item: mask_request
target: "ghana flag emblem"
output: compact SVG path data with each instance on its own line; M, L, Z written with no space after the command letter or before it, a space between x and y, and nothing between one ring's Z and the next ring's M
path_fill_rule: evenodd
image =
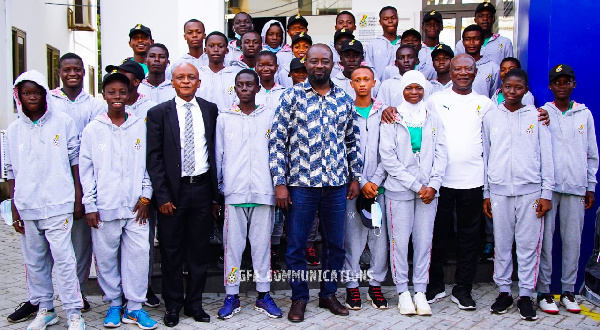
M557 71L557 73L562 71L563 69L562 65L558 65L555 71L556 73Z

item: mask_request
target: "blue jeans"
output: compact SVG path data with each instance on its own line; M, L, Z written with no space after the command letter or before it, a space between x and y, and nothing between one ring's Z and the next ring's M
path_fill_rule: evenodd
M320 227L323 239L321 264L323 273L320 289L319 297L326 298L334 294L337 290L337 281L341 276L345 255L344 244L345 210L346 206L346 192L348 188L344 185L336 187L288 187L292 203L288 211L288 224L287 231L288 243L286 257L287 269L293 271L306 274L307 268L305 257L308 236L318 211L320 216ZM290 282L292 290L292 300L309 300L309 292L307 280L308 276L304 274L303 278L293 277ZM332 271L337 272L337 277L332 275Z

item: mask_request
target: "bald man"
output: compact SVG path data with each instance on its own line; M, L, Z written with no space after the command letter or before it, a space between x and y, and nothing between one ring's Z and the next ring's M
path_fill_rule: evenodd
M347 316L350 312L336 299L337 284L345 257L344 238L346 200L357 198L362 168L359 143L359 129L357 125L357 116L352 98L343 90L333 84L330 77L333 66L332 50L324 44L315 44L308 51L306 57L308 80L286 90L280 97L280 104L276 111L269 141L271 174L273 178L277 206L287 210L288 244L286 255L287 269L302 276L292 278L290 284L292 288L292 303L287 319L295 323L303 321L309 294L306 272L305 252L309 233L318 210L323 239L321 290L319 294L319 307L329 309L333 314ZM307 139L311 136L328 138Z
M172 84L175 89L177 96L150 109L147 116L147 169L151 179L154 191L153 202L158 206L158 236L161 243L163 294L166 310L163 320L166 326L172 327L178 324L180 310L184 307L184 314L200 322L209 322L211 317L202 309L202 294L205 287L209 258L209 238L213 230L213 222L218 206L212 201L219 201L216 172L215 155L215 130L218 110L215 104L194 96L200 85L197 68L192 63L181 63L173 69ZM186 292L183 287L183 266L184 262L188 272Z

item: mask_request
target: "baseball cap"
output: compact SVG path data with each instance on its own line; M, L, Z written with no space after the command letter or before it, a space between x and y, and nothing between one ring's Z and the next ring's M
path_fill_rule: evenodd
M448 45L444 44L439 44L433 48L431 55L432 59L436 57L440 52L443 52L449 55L453 58L454 57L454 53L452 49Z
M300 23L306 27L308 26L308 22L307 21L304 17L299 14L292 16L289 17L287 25L288 27L293 24L296 23Z
M442 15L438 11L432 10L434 11L426 12L423 17L423 22L425 22L428 20L433 19L441 23L443 23Z
M416 36L419 40L422 40L421 35L418 31L413 28L406 30L402 33L401 38L401 40L410 35Z
M378 203L375 208L376 212L372 212L373 210L373 204L377 203L375 198L368 199L360 192L359 195L356 199L356 208L357 212L360 216L363 225L369 229L373 229L380 228L381 224L381 218L382 214Z
M555 79L562 75L568 76L573 78L574 79L575 79L575 75L574 71L572 67L566 64L558 64L551 69L549 73L549 81L551 82Z
M114 70L118 70L120 69L127 72L134 74L135 77L141 81L145 78L144 70L140 64L132 60L128 59L122 62L122 64L118 66L113 65L109 65L104 69L108 72L113 72Z
M130 81L127 76L122 73L121 73L116 70L114 70L109 72L103 77L102 85L102 89L104 89L107 84L113 81L120 81L128 85L129 87Z
M293 69L294 70L301 68L305 68L305 59L304 57L302 58L293 58L290 63L290 73Z
M306 41L311 45L313 44L312 39L307 33L303 32L297 34L292 37L292 45L293 45L299 41L301 40L305 40Z
M152 38L152 36L150 28L147 27L142 24L137 24L132 28L130 29L129 36L131 38L133 34L140 32L145 34Z
M494 5L489 2L485 1L487 2L483 2L478 5L475 11L475 14L479 13L480 11L487 10L491 11L494 15L496 13L496 9Z
M348 29L343 28L343 29L337 29L334 35L334 44L340 37L344 36L347 36L351 38L349 39L353 39L355 38L352 31Z
M341 52L344 52L348 50L353 50L363 54L363 46L361 42L355 39L349 39L351 40L346 40L342 43L341 48Z

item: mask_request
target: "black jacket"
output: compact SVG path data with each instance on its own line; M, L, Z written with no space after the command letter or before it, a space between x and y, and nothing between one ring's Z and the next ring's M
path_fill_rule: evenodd
M181 177L181 152L180 129L177 113L175 98L155 106L148 111L147 116L147 170L152 182L155 202L159 206L171 201L176 207L178 202L178 194ZM218 109L216 105L196 96L197 102L201 110L203 118L208 151L209 173L212 181L213 201L219 201L215 155L215 137Z

